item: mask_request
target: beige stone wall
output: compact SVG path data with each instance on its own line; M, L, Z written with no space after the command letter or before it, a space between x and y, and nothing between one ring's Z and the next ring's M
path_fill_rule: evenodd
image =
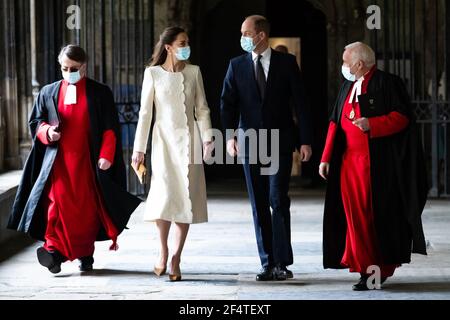
M192 0L155 0L154 5L154 17L155 21L154 28L155 37L154 39L156 44L159 40L159 36L166 27L173 26L181 26L189 31L192 26L191 10L192 4Z

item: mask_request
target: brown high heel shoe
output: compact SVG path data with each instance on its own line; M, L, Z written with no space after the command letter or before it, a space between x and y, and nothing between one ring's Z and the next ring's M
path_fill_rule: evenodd
M178 265L178 270L172 273L169 273L169 280L172 281L180 281L182 278L181 272L179 267Z
M159 268L155 266L154 267L154 273L159 277L165 274L166 272L167 267L166 269L166 267L160 268Z
M177 274L169 274L169 280L172 281L180 281L182 278L181 273Z

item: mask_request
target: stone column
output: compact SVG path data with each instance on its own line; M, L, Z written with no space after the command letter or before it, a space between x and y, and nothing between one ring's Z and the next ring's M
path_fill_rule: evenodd
M30 71L31 79L26 79L26 81L31 81L31 85L32 95L30 96L26 92L22 92L23 99L22 100L21 109L20 138L20 157L23 165L31 147L31 139L28 127L28 117L33 106L34 101L39 93L40 85L37 76L37 50L36 46L37 40L36 9L36 0L30 0L29 16L30 22L30 37L29 41L30 49Z
M2 96L3 92L0 91L0 173L4 171L4 159L5 153L4 155L5 145L5 141L6 135L5 128L5 124L3 116L3 108L4 108L3 104L3 100Z
M15 8L15 3L11 1L5 0L3 4L3 15L2 20L4 24L5 35L4 44L5 50L4 65L5 71L4 90L5 94L3 104L8 107L4 108L5 113L4 117L6 124L5 166L6 164L6 169L16 169L20 168L19 145L18 114L17 76L16 69L16 62L15 19L16 15Z
M25 83L20 91L19 129L20 149L21 166L23 166L31 148L32 144L28 126L28 118L32 108L34 100L38 94L40 86L36 78L37 59L36 36L36 0L30 0L28 6L23 6L21 10L27 10L28 14L24 13L21 23L27 26L27 19L29 23L29 30L26 30L25 34L21 34L21 42L24 42L23 46L29 48L30 64L25 67L31 71L29 72L22 72L26 69L22 67L16 70L23 73L20 77L21 83ZM30 95L29 86L31 81L32 95Z

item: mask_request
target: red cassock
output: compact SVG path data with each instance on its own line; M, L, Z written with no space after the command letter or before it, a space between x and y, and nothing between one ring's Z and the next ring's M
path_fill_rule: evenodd
M85 77L77 83L77 104L64 105L64 99L68 85L67 81L63 80L60 88L58 100L58 110L62 124L61 133L61 138L58 142L59 148L50 176L43 195L43 204L47 210L48 216L44 247L48 250L57 250L69 260L90 256L94 254L94 243L102 225L113 242L112 248L116 247L118 232L107 213L95 177L95 173L90 155L89 140L90 127ZM116 138L113 130L106 130L103 135L100 157L113 162L115 152ZM50 144L47 135L49 124L43 123L39 128L37 135L39 140L46 145Z
M349 103L352 88L351 88L345 102L342 113L340 124L346 140L346 148L343 156L340 174L342 200L347 222L347 230L345 251L341 261L342 265L349 268L351 272L366 274L369 266L376 265L381 268L381 277L391 277L398 265L387 265L383 263L382 256L380 251L376 234L373 214L370 163L369 140L394 134L404 129L408 125L409 119L396 111L383 116L369 118L370 132L364 132L353 124L349 119L352 108L352 103ZM330 122L324 151L321 162L330 163L337 126L335 122ZM361 89L361 94L366 94L368 84L375 69L374 67L364 78ZM354 119L361 118L359 103L353 101L353 106L356 114Z

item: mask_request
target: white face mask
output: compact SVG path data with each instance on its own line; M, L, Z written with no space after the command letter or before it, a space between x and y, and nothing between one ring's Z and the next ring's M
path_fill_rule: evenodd
M356 75L352 74L350 70L351 68L347 66L342 65L342 69L341 70L342 74L346 80L354 82L356 79Z
M62 74L64 79L70 84L74 84L78 82L81 78L80 72L79 70L75 72L67 72L63 71Z

